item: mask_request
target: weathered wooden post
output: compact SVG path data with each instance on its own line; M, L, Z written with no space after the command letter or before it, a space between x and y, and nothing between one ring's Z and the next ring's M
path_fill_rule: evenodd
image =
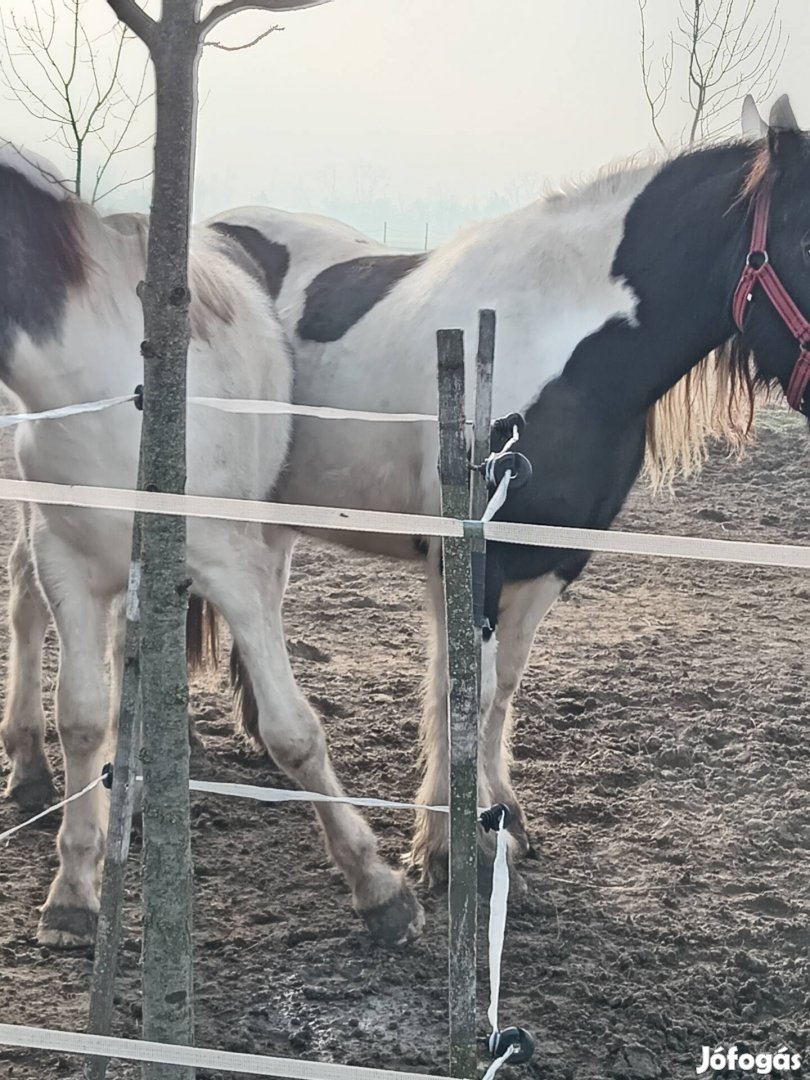
M99 915L95 947L88 1029L91 1034L110 1035L125 875L129 849L141 724L140 669L140 625L138 592L140 575L141 519L137 514L134 520L129 582L126 603L126 628L120 704L118 714L117 737ZM107 1058L87 1057L82 1071L85 1080L104 1080L107 1068Z
M476 1033L477 826L479 667L477 637L473 623L473 598L469 541L465 538L443 538L442 543L443 571L448 646L450 795L449 834L449 1070L452 1077L474 1078L477 1070ZM462 330L438 330L437 337L438 352L440 471L443 516L466 520L470 496L468 463L465 443L464 354Z
M481 309L479 313L479 333L476 360L476 387L473 450L472 458L474 463L481 463L488 457L490 449L490 439L496 315L492 309ZM472 477L472 485L470 509L470 519L480 519L486 507L487 501L487 487L485 477L479 472L473 472Z

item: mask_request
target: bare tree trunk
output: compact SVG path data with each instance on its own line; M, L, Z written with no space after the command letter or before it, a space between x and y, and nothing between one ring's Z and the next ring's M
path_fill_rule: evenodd
M141 605L141 665L143 709L144 853L143 1033L146 1040L193 1044L191 913L192 895L189 807L188 691L185 646L185 620L190 582L186 562L186 522L184 518L148 514L143 522ZM153 192L146 278L140 289L144 312L144 419L142 433L143 475L146 490L183 493L186 479L186 360L189 342L188 248L191 188L195 142L196 94L199 46L196 22L200 0L164 0L160 30L152 49L156 83L157 115ZM193 1077L195 1070L159 1064L144 1064L144 1080L179 1080Z
M186 518L145 514L142 527L140 610L143 733L144 825L143 1037L148 1041L194 1045L192 950L192 866L190 845L188 703L185 633L190 582L186 560ZM153 20L134 0L108 0L109 6L148 46L155 72L157 116L152 201L146 276L139 289L144 313L144 417L141 440L141 472L144 489L182 494L186 479L186 362L190 337L188 264L192 179L196 143L197 77L201 45L210 28L241 9L288 10L313 6L326 0L225 0L199 19L201 0L163 0L160 21ZM151 1062L143 1064L143 1080L194 1080L194 1068Z

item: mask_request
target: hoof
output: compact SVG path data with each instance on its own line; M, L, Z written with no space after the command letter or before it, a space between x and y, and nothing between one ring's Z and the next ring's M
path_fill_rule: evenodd
M517 816L508 824L507 829L513 839L512 849L516 857L520 858L537 859L537 853L530 840L522 815Z
M97 912L85 908L58 906L43 909L36 936L40 944L60 949L85 948L94 944L98 917Z
M440 894L446 890L448 879L448 858L447 851L434 851L426 853L413 849L403 860L408 871L423 885L432 893Z
M401 946L407 944L420 936L424 925L424 911L413 892L407 885L403 884L399 890L384 904L359 912L372 938L381 944L392 946Z
M16 782L12 776L5 795L14 803L20 812L27 815L37 813L57 802L57 796L50 772L46 771Z

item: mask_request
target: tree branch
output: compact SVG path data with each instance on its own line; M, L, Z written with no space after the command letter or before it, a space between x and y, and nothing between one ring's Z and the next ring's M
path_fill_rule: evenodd
M329 3L331 0L224 0L213 8L199 22L199 39L203 41L211 29L221 21L231 15L239 12L251 10L277 13L307 9ZM120 3L130 3L132 0L108 0L112 7Z
M671 38L669 59L665 56L662 62L662 74L657 93L653 93L651 83L652 63L648 61L648 48L646 33L646 20L645 16L647 0L638 0L638 5L640 21L640 59L643 88L650 112L651 123L656 136L662 148L666 151L666 143L658 126L658 119L667 101L672 70L674 43Z
M273 25L248 42L238 45L227 45L221 42L215 41L205 41L203 44L207 47L211 47L226 51L239 51L250 48L265 38L270 34L277 31L282 31L284 28L278 25Z
M129 27L137 37L141 39L150 49L157 24L134 0L107 0L108 5L112 10L118 19Z

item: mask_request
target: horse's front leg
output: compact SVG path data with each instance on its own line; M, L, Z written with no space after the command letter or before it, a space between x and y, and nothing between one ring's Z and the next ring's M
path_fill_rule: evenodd
M83 556L51 532L43 529L34 534L34 550L38 574L56 622L60 648L60 660L56 699L56 721L64 756L66 797L75 794L100 775L109 720L109 692L105 672L109 603L108 597L96 595L90 586L90 573ZM103 792L97 787L65 807L57 841L59 868L42 911L37 935L40 943L60 947L84 946L93 942L98 910L97 877L104 850Z
M494 802L507 804L514 813L509 828L522 855L528 854L531 849L526 820L510 780L512 719L511 701L519 686L539 623L559 596L564 586L563 581L551 573L542 578L506 585L502 591L497 630L497 653L488 657L485 645L482 667L481 738L480 754Z
M10 593L9 602L10 637L7 694L3 721L0 727L0 738L11 765L6 793L24 813L33 813L55 802L53 781L44 746L45 720L43 709L41 676L43 643L50 620L50 615L36 576L28 535L29 512L26 508L8 563Z

